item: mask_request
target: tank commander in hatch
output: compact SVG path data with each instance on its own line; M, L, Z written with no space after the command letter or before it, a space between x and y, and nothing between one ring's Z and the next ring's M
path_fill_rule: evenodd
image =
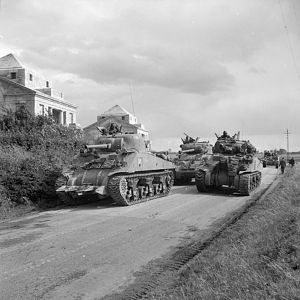
M186 137L184 138L186 139L182 139L182 141L184 144L196 142L196 140L190 136L185 133L184 133Z
M222 138L230 138L229 134L225 131L223 131L223 133L221 137Z
M121 132L121 128L117 125L119 124L112 122L114 123L111 123L109 130L109 135L113 135L117 133Z

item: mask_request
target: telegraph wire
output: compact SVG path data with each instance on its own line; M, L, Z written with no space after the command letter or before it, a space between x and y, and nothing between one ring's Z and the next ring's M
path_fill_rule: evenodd
M299 30L300 25L299 18L297 13L297 9L296 8L295 3L291 4L293 5L293 8L292 9L294 13L294 16L297 30L298 36L299 42L300 40L300 28Z
M286 20L284 14L281 2L281 0L278 0L279 5L281 13L281 15L285 31L285 32L287 36L289 47L292 58L292 59L296 73L297 76L300 80L300 73L297 66L297 63L293 47L289 32Z

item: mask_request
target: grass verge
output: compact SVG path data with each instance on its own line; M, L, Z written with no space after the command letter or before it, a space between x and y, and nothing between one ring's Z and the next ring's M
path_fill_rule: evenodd
M300 299L300 169L289 169L275 189L255 205L250 208L248 213L227 229L205 249L182 269L173 282L167 289L158 287L146 298L159 299Z

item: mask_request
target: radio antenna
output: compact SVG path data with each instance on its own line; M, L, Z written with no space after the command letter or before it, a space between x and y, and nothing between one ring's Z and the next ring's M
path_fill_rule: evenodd
M132 83L131 80L129 84L130 90L131 102L132 106L132 110L135 117L136 117L135 112L133 98L133 97L132 93L133 95L132 90Z

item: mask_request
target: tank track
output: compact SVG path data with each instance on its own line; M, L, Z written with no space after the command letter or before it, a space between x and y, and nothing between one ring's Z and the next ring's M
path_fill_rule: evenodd
M131 174L133 175L116 175L109 179L108 184L108 193L117 204L123 206L128 206L166 196L169 192L174 182L174 174L172 170L168 171L158 172Z
M208 188L206 184L205 183L205 172L202 170L197 170L195 174L195 182L198 192L207 192L208 190Z
M239 186L240 194L244 196L247 196L259 186L261 182L261 172L258 171L250 173L240 175L240 179Z

